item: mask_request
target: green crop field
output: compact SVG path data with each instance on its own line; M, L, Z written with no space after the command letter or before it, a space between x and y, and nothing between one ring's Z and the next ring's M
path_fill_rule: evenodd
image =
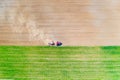
M119 46L115 46L97 47L71 47L67 46L63 47L57 47L39 46L0 46L0 80L44 80L120 80L120 48Z

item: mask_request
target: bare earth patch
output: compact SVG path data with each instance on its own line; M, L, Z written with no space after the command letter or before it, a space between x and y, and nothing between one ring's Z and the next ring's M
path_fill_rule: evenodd
M89 0L91 1L85 0L62 0L58 1L54 0L31 0L27 1L23 0L12 0L8 1L6 0L0 3L1 5L5 5L0 9L0 45L47 45L48 42L52 40L57 41L62 41L64 46L65 45L93 45L91 46L98 45L120 45L120 34L119 36L120 29L119 25L120 26L119 22L120 18L120 13L119 9L120 5L120 1L118 0L112 1L114 0L108 0L110 1L104 0L101 1L97 0Z

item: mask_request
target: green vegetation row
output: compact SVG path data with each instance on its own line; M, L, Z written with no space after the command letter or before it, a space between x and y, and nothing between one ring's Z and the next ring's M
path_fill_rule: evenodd
M86 46L63 46L59 47L41 46L0 46L0 79L20 80L120 80L120 47L118 46L96 46L92 47Z

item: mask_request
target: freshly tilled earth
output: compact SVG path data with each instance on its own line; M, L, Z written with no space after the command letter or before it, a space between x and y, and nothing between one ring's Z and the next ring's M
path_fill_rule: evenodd
M60 41L63 42L63 45L114 45L120 45L120 34L119 36L120 29L119 24L120 16L119 12L120 6L120 1L118 0L112 1L114 0L108 0L110 1L104 0L100 1L90 0L91 1L85 0L62 0L58 1L54 0L31 0L27 1L23 0L13 0L7 1L7 0L1 2L0 15L0 45L45 45L52 40L56 41Z

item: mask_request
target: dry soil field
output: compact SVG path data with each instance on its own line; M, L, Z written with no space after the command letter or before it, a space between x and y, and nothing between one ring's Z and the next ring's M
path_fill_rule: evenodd
M0 45L46 45L49 41L53 40L57 41L62 41L64 45L120 45L120 21L120 1L118 0L2 0L4 1L0 1Z

